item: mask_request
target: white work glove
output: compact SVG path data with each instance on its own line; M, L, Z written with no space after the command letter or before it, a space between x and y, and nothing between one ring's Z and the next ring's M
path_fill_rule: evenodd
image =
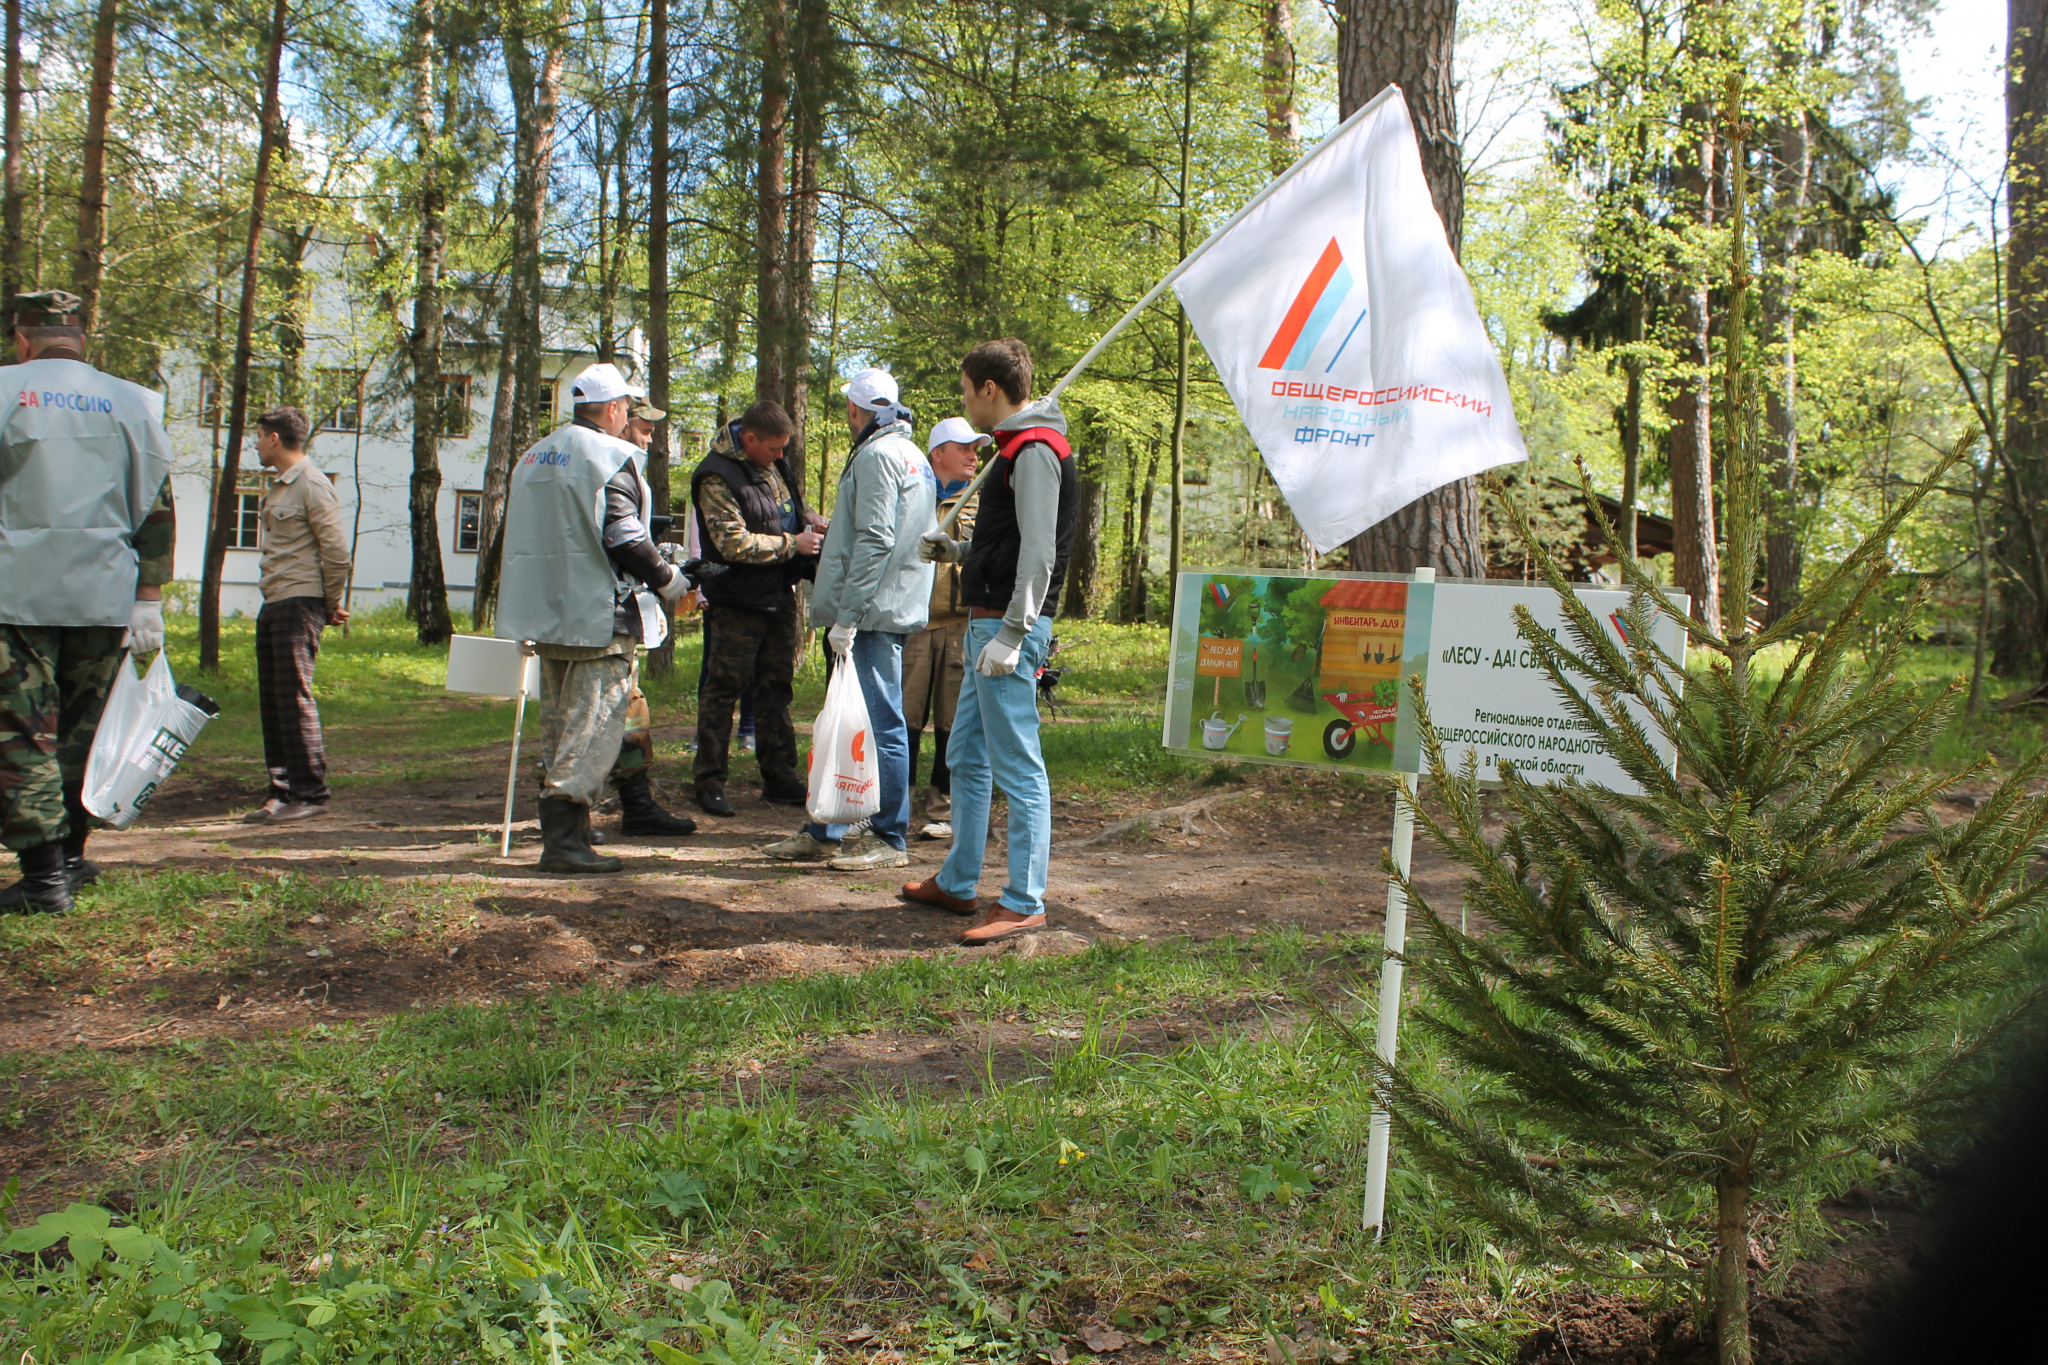
M828 642L833 652L843 658L848 656L857 632L855 626L835 625L828 630L827 635Z
M975 665L977 672L987 677L996 678L1012 675L1017 669L1021 654L1021 643L1016 644L1006 643L999 635L992 638L982 647Z
M138 600L133 601L127 636L127 646L137 654L153 653L162 649L165 641L165 627L160 600Z
M656 591L664 601L675 602L693 587L692 580L672 565L670 579Z
M959 563L964 557L964 545L941 531L935 530L922 534L917 553L921 561L931 563Z

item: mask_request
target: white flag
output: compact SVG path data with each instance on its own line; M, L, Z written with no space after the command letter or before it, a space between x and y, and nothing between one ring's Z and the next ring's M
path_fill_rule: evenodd
M1393 89L1296 166L1290 177L1189 264L1173 285L1235 405L1300 523L1319 552L1327 552L1437 487L1527 457L1504 375L1433 204L1405 100Z

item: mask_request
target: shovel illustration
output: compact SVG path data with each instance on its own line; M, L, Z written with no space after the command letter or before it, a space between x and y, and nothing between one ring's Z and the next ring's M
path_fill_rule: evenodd
M1266 683L1258 677L1258 653L1255 648L1251 653L1251 677L1244 683L1243 692L1246 705L1253 709L1264 710L1266 703Z

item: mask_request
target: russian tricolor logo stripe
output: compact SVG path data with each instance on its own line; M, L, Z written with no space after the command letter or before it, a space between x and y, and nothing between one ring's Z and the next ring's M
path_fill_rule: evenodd
M1303 370L1353 285L1353 277L1333 236L1301 288L1259 362L1259 369Z

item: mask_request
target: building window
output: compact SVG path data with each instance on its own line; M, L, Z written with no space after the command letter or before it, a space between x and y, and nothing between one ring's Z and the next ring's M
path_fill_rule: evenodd
M540 431L551 431L556 424L557 404L560 379L543 377L540 383L536 401L536 425Z
M456 493L455 551L459 553L478 553L480 549L480 529L482 506L482 493L474 491L465 491Z
M316 430L357 433L361 428L365 372L351 369L318 369L316 373L317 400Z
M439 435L443 438L467 437L470 433L471 422L470 399L471 375L441 375L440 411L438 415L440 429Z
M227 548L242 550L261 550L261 514L264 484L262 475L243 474L238 478L236 516L230 530Z
M203 372L201 376L198 426L220 428L227 426L230 413L231 386L223 376ZM253 430L256 417L277 403L277 395L282 391L281 376L277 371L252 369L250 373L245 422L247 428Z

